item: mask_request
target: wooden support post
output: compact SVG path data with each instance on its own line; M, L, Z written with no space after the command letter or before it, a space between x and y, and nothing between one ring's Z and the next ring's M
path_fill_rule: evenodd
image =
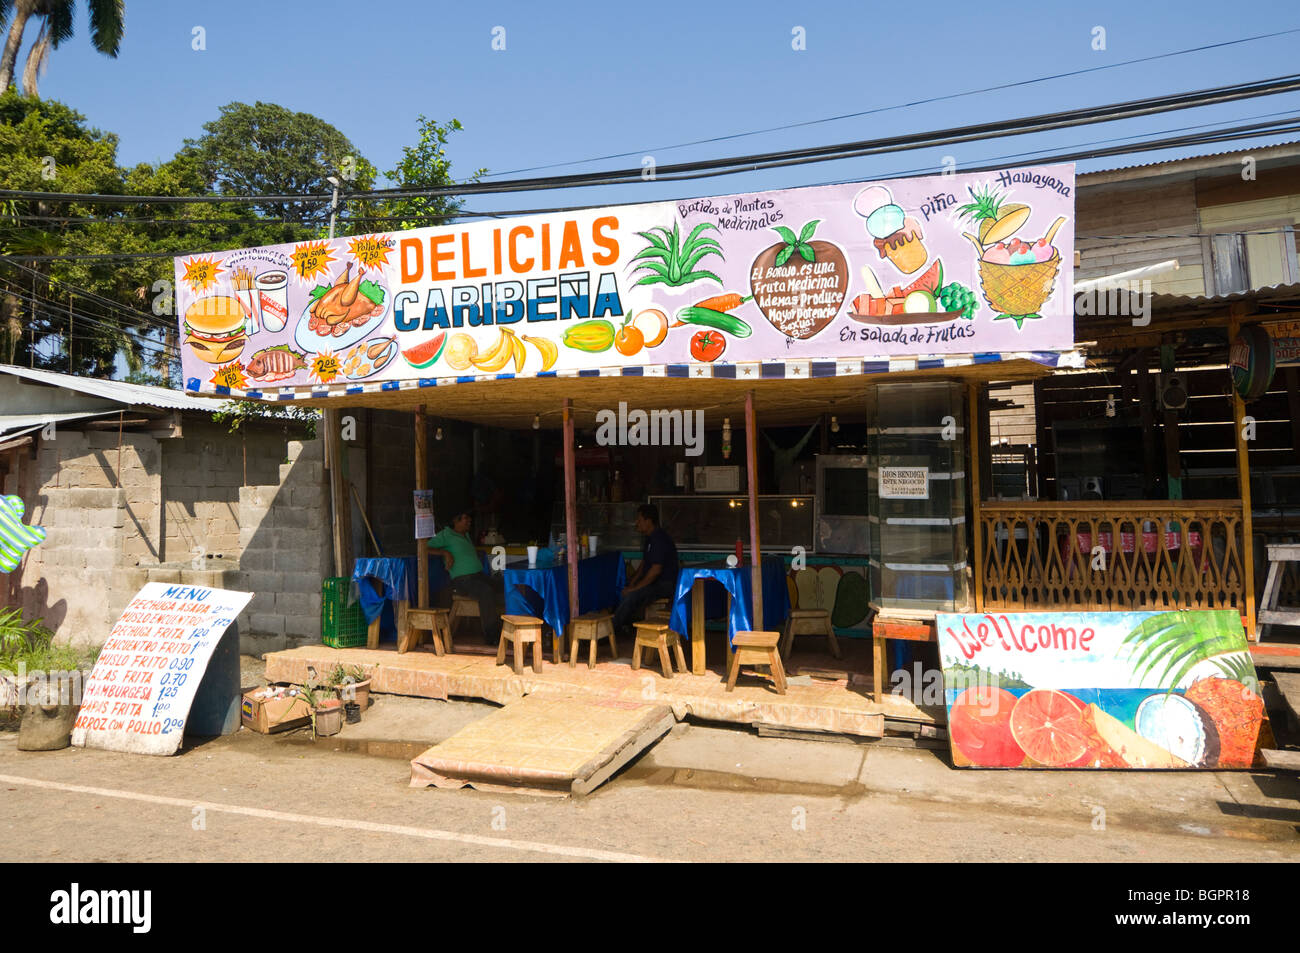
M570 607L570 622L579 615L578 582L578 561L581 555L578 550L576 487L575 426L571 398L565 398L562 406L563 430L564 488L566 533L567 582Z
M347 490L343 470L340 422L340 416L338 410L325 410L322 421L326 434L326 466L329 474L332 510L332 534L336 577L351 577L350 545L351 535L351 500Z
M753 389L745 393L746 460L751 557L751 581L753 597L752 607L754 631L763 631L764 624L760 537L759 527L757 450L759 438L756 422Z
M967 390L968 418L968 458L966 466L970 474L971 506L970 526L974 573L974 603L976 613L984 610L984 550L982 543L981 501L982 497L980 478L981 437L980 418L979 383L969 383ZM1012 537L1007 544L1012 547L1015 542ZM1009 527L1009 531L1014 537L1014 530Z
M1300 368L1289 366L1282 369L1285 381L1289 416L1291 426L1292 448L1296 457L1300 457Z
M1248 449L1244 434L1245 404L1234 387L1231 394L1234 422L1234 435L1237 458L1239 489L1242 501L1242 559L1245 577L1245 604L1242 608L1248 640L1254 641L1258 639L1256 620L1252 505ZM1240 322L1235 317L1228 322L1228 344L1235 340L1240 329Z
M1183 496L1181 475L1180 434L1177 411L1165 410L1163 414L1163 421L1165 452L1166 498L1172 500L1181 500ZM1172 372L1176 367L1173 345L1161 345L1161 370L1165 373Z
M415 489L424 490L428 488L427 449L428 434L425 405L419 405L414 414L414 429ZM429 593L428 541L416 539L417 559L417 606L422 609L430 608ZM369 482L367 488L369 496Z

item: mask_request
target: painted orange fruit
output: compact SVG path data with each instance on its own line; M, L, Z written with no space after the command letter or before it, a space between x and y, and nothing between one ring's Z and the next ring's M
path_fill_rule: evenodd
M1034 689L1020 698L1010 716L1010 728L1013 738L1029 758L1041 765L1052 767L1066 767L1081 762L1089 753L1092 734L1084 718L1084 707L1078 699L1061 691Z
M626 324L615 334L614 347L621 353L628 356L634 355L642 349L645 343L645 339L641 330L631 324Z
M954 750L965 756L971 764L983 767L1017 767L1024 761L1025 754L1014 738L1010 729L1010 719L1017 702L1016 696L1005 690L986 685L968 688L954 700L949 712L949 731Z

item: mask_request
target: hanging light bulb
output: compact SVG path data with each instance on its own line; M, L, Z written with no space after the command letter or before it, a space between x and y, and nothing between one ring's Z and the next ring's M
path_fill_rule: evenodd
M1116 403L1113 393L1109 393L1107 398L1105 408L1105 417L1112 418L1116 416Z
M837 416L831 416L831 426L830 428L833 433L838 433L840 429Z
M732 435L729 417L724 417L724 423L722 431L722 454L724 459L729 459L731 452L731 443Z
M532 422L532 429L539 430L541 425L540 422L540 415L535 415Z
M435 440L440 441L443 439L443 432L441 427L438 427L435 432Z

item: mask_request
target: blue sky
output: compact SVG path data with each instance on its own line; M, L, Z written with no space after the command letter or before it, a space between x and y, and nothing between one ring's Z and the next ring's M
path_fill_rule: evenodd
M798 5L784 2L528 3L179 2L128 0L122 53L115 61L92 51L84 6L78 3L77 35L53 54L40 93L72 105L97 126L120 135L120 162L166 160L227 102L264 100L318 115L340 128L380 170L393 166L403 145L414 141L416 115L460 119L467 128L452 140L453 170L503 172L623 152L649 154L662 163L899 134L1282 75L1297 68L1300 34L848 120L673 150L671 144L884 106L1300 26L1300 8L1291 2L1059 3L1020 4L833 2ZM1031 149L1068 149L1098 140L1287 111L1300 115L1300 95L1295 94L1120 123L883 157L849 160L702 180L470 200L469 207L489 209L658 199L879 177L937 166L945 154L968 166ZM1112 167L1176 156L1165 153L1082 163L1080 169ZM553 173L641 165L634 158L564 166ZM505 51L492 50L493 27L505 27ZM1092 49L1094 27L1105 28L1105 51ZM792 50L792 29L806 33L806 50ZM195 26L204 28L206 50L193 50Z

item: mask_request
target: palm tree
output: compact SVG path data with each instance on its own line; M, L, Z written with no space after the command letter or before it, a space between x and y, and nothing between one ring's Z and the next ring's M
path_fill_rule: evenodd
M7 89L13 82L17 58L28 21L34 16L42 20L37 39L29 53L24 72L24 93L35 97L37 78L51 51L73 35L75 0L0 0L0 25L12 14L12 20L0 60L0 91ZM124 30L124 0L87 0L90 16L92 44L97 51L116 58Z

